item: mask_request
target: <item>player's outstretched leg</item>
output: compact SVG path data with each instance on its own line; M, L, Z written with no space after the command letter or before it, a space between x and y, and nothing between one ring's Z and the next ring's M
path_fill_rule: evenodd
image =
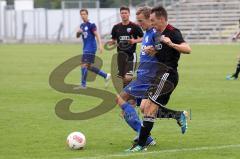
M237 80L240 72L240 60L239 60L237 65L235 73L231 75L229 75L225 78L228 80Z
M187 129L187 124L188 112L186 111L182 111L181 114L180 118L178 119L177 120L178 125L181 127L181 131L183 135L186 131Z
M108 77L107 76L107 72L106 74L105 72L101 70L96 67L92 66L91 66L87 69L93 72L98 75L99 75L104 78Z
M157 118L166 118L170 119L168 118L176 119L178 124L181 128L181 131L183 135L186 132L187 128L187 124L188 112L186 111L178 111L170 109L164 106L159 106L159 108L157 114Z
M87 69L97 74L98 75L99 75L105 79L105 87L107 87L111 78L111 74L110 73L106 73L102 70L98 69L97 67L91 66Z

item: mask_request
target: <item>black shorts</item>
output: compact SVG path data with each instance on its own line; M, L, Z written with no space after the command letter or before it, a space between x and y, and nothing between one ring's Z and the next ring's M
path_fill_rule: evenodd
M133 76L134 70L135 72L137 59L136 53L133 53L133 56L129 57L129 55L123 52L118 52L117 61L118 68L118 72L117 76L124 79L125 75L129 75Z
M178 75L177 71L173 70L169 70L161 75L156 77L153 85L149 88L147 93L148 95L148 97L151 101L160 106L166 106L166 105L168 102L172 93L176 87L178 83Z

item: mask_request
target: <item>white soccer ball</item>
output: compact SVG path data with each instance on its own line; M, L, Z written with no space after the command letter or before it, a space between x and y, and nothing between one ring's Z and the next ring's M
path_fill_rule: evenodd
M69 134L67 138L67 144L69 147L70 148L76 150L82 149L86 144L86 139L84 134L80 132L73 132Z

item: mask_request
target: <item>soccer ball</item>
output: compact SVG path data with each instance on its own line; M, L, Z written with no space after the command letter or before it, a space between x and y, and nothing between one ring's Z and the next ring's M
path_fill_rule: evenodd
M80 132L73 132L69 134L67 138L67 142L66 140L68 147L69 145L69 148L76 150L83 149L83 147L84 147L86 143L86 139L84 134Z

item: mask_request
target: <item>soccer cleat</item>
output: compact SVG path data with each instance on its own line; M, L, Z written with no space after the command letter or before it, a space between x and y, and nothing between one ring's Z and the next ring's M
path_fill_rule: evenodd
M147 139L145 146L146 147L151 146L155 146L156 144L156 142L150 135ZM138 142L138 138L140 137L136 136L133 141L133 146L136 146Z
M107 77L105 79L105 88L107 88L109 84L109 82L111 78L111 74L109 73L107 73Z
M226 80L237 80L237 78L236 77L232 75L228 75L227 77L226 75Z
M147 147L150 146L155 146L156 144L156 142L150 135L147 139L145 146Z
M80 85L78 86L73 88L74 90L87 89L87 87L82 85Z
M124 151L127 152L136 152L147 151L147 148L145 147L143 147L139 145L136 145Z
M181 114L180 118L177 120L178 125L182 128L181 129L182 134L184 134L186 132L187 128L187 124L188 112L187 111L183 111Z

